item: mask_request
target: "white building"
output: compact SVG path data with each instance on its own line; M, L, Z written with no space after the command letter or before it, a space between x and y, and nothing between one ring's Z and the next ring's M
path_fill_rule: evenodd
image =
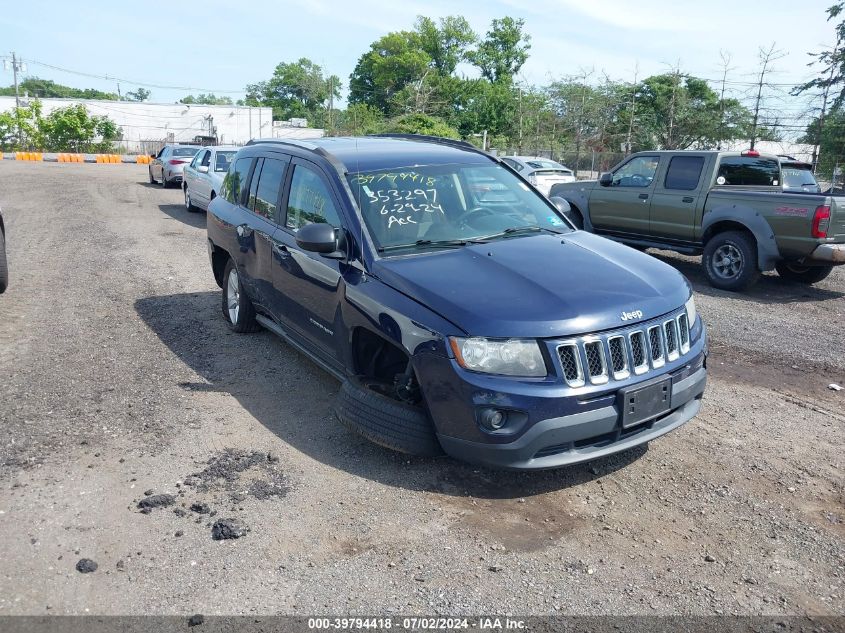
M283 135L289 138L317 138L323 136L323 131L305 127L280 127L272 125L272 108L228 105L170 104L138 102L45 98L39 99L42 105L42 115L48 115L52 110L82 103L90 115L107 116L123 130L123 138L116 144L128 153L151 153L157 150L165 143L194 141L197 136L216 136L219 144L242 145L254 138L264 138L276 136L277 130L284 129ZM0 96L0 111L9 111L15 107L15 97ZM33 99L22 97L20 102L24 105Z

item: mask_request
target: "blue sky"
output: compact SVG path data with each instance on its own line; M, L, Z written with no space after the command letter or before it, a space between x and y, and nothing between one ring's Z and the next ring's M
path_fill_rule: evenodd
M244 85L270 77L275 64L307 56L346 83L357 59L375 39L390 31L410 28L417 14L434 17L463 14L479 34L485 32L492 18L508 15L523 18L532 40L531 58L522 71L523 80L538 84L591 67L616 79L631 79L638 64L640 76L662 72L680 61L681 69L707 78L720 76L720 49L731 52L734 81L750 81L756 66L757 48L775 43L788 54L776 63L775 82L795 83L809 76L807 51L833 44L833 24L827 22L824 11L834 0L770 0L763 2L664 0L492 0L480 2L433 0L357 0L353 3L328 0L248 1L106 2L97 0L50 2L8 2L0 16L0 38L4 55L13 50L28 61L28 74L70 85L116 91L116 82L80 76L38 65L35 61L76 71L189 89L150 88L153 102L174 102L189 92L233 90L232 98L241 96ZM11 72L6 71L1 83L12 84ZM121 86L123 93L136 87L125 82Z

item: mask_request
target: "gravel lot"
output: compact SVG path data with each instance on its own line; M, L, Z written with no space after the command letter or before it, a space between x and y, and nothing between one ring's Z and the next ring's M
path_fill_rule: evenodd
M691 278L712 337L711 380L700 417L647 448L562 471L514 474L482 470L449 459L408 459L372 445L336 424L330 409L339 384L271 334L234 335L225 328L205 248L205 215L185 212L180 190L148 186L145 166L128 165L23 164L0 162L0 202L6 222L11 281L0 305L0 614L479 614L845 614L845 493L843 487L845 393L827 389L828 383L845 383L845 268L814 289L786 283L769 274L748 294L736 295L710 289L693 259L659 254ZM232 528L249 530L237 540L213 540ZM97 562L92 574L76 571L81 558Z

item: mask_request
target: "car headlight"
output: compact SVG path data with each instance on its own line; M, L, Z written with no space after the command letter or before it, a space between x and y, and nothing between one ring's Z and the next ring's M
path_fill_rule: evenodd
M512 376L531 377L542 377L547 375L547 369L537 341L520 339L494 340L479 337L463 338L452 337L449 342L459 364L466 369L480 372Z
M697 313L694 298L692 295L685 304L686 313L688 318L688 325L691 329L695 323L697 317Z

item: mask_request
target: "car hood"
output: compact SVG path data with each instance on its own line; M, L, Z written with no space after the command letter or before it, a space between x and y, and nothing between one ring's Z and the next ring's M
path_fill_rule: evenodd
M654 318L682 306L692 292L685 278L672 267L650 256L623 245L582 231L561 235L541 234L410 256L403 256L378 260L372 268L372 273L384 282L446 318L469 335L493 337L560 337L607 330ZM642 312L641 319L622 319L623 312Z

